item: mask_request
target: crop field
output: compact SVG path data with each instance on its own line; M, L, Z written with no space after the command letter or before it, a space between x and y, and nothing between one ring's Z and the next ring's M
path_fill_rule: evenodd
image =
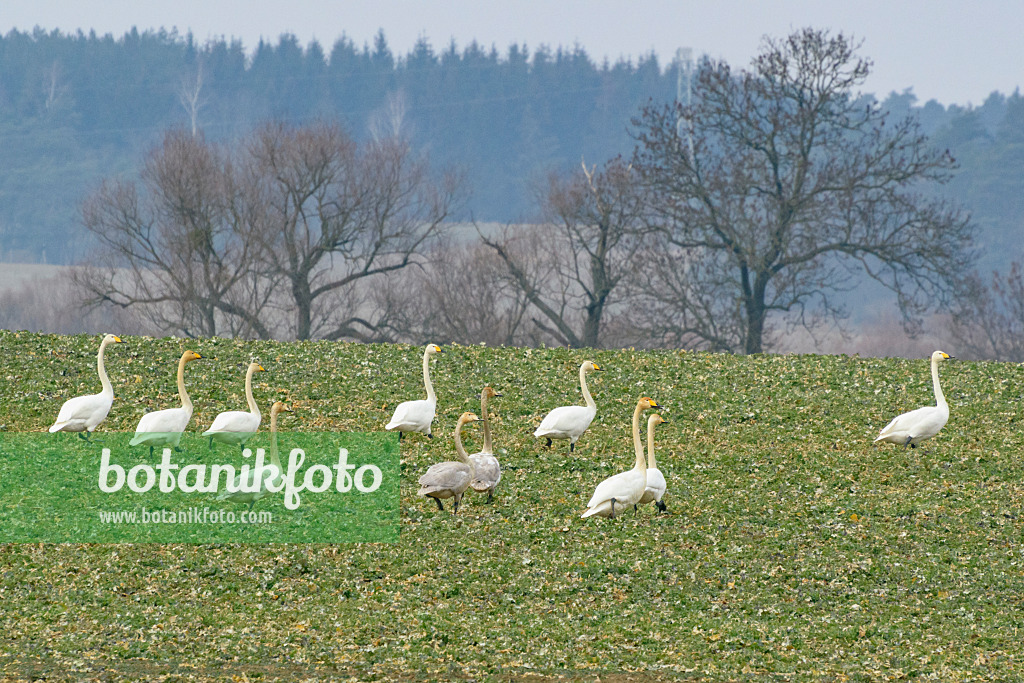
M1024 488L1023 365L953 361L939 367L952 418L940 435L915 450L871 441L894 415L933 402L928 361L809 355L741 357L673 351L528 349L446 346L431 368L439 405L432 441L413 434L401 442L401 529L396 543L333 545L184 545L0 544L0 680L577 680L968 681L1024 679ZM143 412L177 405L173 374L183 349L203 354L185 373L196 411L188 429L201 432L222 409L244 409L243 375L251 358L268 369L255 377L254 392L265 413L274 400L288 400L294 409L281 430L381 431L399 401L422 398L421 347L318 342L289 343L130 337L106 350L106 365L117 399L101 431L132 431ZM0 430L43 433L65 398L100 390L94 364L99 337L0 332ZM488 383L504 395L491 401L492 431L505 474L493 503L469 492L457 516L416 495L416 479L432 463L453 458L452 431L459 413L479 410L479 391ZM629 420L639 395L655 397L668 421L656 436L659 465L668 481L666 514L648 506L613 519L579 519L597 482L633 465ZM598 416L571 456L562 441L548 451L531 434L546 412L559 405L582 403L577 367L588 358L606 369L588 377ZM465 431L470 453L481 444L478 426ZM282 500L260 500L256 509L278 509ZM31 490L33 481L1 482Z

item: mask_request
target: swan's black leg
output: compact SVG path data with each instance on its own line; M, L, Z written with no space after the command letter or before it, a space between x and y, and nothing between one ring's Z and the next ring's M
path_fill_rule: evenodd
M454 507L453 510L453 514L457 514L461 498L462 497L455 497Z
M661 500L655 502L659 512L663 512L666 511L667 507Z
M613 497L610 502L611 502L611 513L610 518L613 519L615 518L615 507L616 499Z
M634 509L635 513L638 513L638 505L636 504L634 504Z
M435 497L434 499L437 506L439 510L443 511L443 505L440 499Z
M486 502L490 504L493 500L493 490L492 490L488 492L488 498Z
M571 455L574 451L575 446L574 442L570 442L570 447L569 452Z
M552 440L550 438L546 438L546 441L545 448L550 448L552 444Z
M904 445L905 449L914 445L911 442L913 437L912 436L908 436L906 440Z
M399 442L401 442L402 441L403 433L402 431L399 431Z
M154 453L154 447L152 446L150 446L150 458L152 458Z
M432 439L434 438L432 434L433 433L429 433L425 436L427 436L427 438Z
M91 440L89 436L84 432L79 432L78 435L79 438L87 442Z

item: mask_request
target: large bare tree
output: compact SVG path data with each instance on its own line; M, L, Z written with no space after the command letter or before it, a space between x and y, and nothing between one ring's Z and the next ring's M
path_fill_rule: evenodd
M536 227L510 226L500 235L481 234L481 240L502 259L511 280L534 308L533 323L558 343L575 347L600 347L602 325L609 307L616 301L612 296L630 271L631 262L643 243L646 207L643 187L632 167L621 159L613 159L600 168L583 166L580 172L566 175L552 174L541 201L545 221Z
M993 273L990 287L986 286L979 277L973 279L971 296L963 297L954 312L951 330L961 350L958 354L968 357L1016 362L1024 362L1024 269L1021 262L1014 261L1005 275L998 272Z
M705 61L697 72L692 105L647 106L634 121L638 143L634 164L651 192L663 243L650 257L650 283L642 307L656 343L683 343L743 353L762 352L774 318L814 325L817 320L844 315L835 295L866 274L894 292L908 327L931 305L947 301L957 291L959 275L971 270L970 223L960 212L926 193L932 185L946 181L955 165L949 154L933 149L913 118L890 121L874 102L859 99L857 91L869 73L870 62L856 56L856 46L847 36L805 28L781 40L767 39L750 69L735 73L725 62Z

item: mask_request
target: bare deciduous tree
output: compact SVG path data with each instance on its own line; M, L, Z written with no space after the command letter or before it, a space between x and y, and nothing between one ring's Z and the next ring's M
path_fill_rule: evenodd
M546 223L536 228L507 228L502 235L489 237L481 233L481 240L502 259L511 279L535 309L534 324L561 344L577 347L598 347L601 343L601 326L608 309L614 302L613 293L630 271L630 262L643 243L646 206L641 184L632 167L620 159L613 159L600 170L584 165L581 173L568 176L551 175L546 195L542 199Z
M986 287L978 278L974 279L972 295L962 299L953 317L952 334L962 350L957 354L969 357L1016 362L1024 362L1024 270L1020 262L1013 262L1005 277L998 272L993 273L991 287Z
M693 105L647 106L635 121L639 146L633 163L650 189L664 238L675 251L659 250L658 278L665 288L652 287L644 307L662 325L649 330L666 342L691 343L748 354L762 351L774 317L835 318L845 314L832 297L865 273L894 292L908 326L934 303L947 302L958 288L958 275L971 269L970 224L959 211L921 193L926 184L944 182L955 164L948 154L932 150L914 119L890 122L875 104L856 99L855 90L868 75L870 63L855 56L856 46L845 36L805 28L780 41L768 40L750 71L735 73L723 62L706 61L697 72Z

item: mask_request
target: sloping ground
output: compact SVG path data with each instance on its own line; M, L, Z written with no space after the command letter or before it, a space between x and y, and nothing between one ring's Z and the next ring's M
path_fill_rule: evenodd
M992 363L946 363L941 369L952 420L924 450L872 445L870 440L894 414L932 402L927 361L817 356L730 356L673 352L535 350L448 346L432 368L440 407L433 442L416 436L403 441L402 538L395 544L280 546L0 545L0 677L106 680L476 679L523 680L876 680L888 678L1003 680L1023 677L1018 628L1024 626L1021 396L1024 366ZM253 390L262 406L285 397L296 410L285 429L380 430L398 401L422 397L419 348L393 346L129 338L106 355L117 398L104 430L132 430L142 412L174 405L174 362L188 345L209 359L189 366L186 379L197 411L189 428L203 430L219 410L244 407L242 375L251 356L265 365ZM65 397L99 390L94 368L97 339L0 332L0 422L7 431L45 431ZM415 479L429 464L450 457L456 415L479 407L475 396L486 382L505 394L492 402L493 429L506 474L493 504L470 496L456 518L415 495ZM615 520L578 519L596 483L632 463L628 424L635 399L644 393L659 400L670 423L658 431L659 463L668 480L668 514L655 516L651 507ZM530 435L548 408L580 401L576 368L587 357L608 369L591 378L599 415L571 457L541 448ZM265 499L260 508L281 509L281 499ZM479 430L469 435L471 453L479 442Z

